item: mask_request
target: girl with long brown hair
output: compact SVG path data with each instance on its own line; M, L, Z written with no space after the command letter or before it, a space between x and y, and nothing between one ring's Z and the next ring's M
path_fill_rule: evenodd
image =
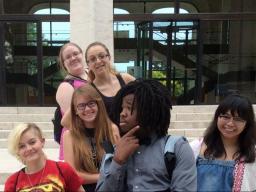
M87 84L75 90L72 97L70 114L71 112L71 129L64 133L64 160L72 166L83 181L83 186L86 191L94 191L99 177L99 170L101 161L104 151L102 144L105 140L113 144L114 144L119 135L117 127L109 120L104 103L101 97L97 91L89 84Z

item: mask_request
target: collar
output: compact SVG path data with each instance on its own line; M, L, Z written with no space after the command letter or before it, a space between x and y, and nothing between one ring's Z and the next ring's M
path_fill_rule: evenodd
M146 145L147 146L151 144L151 138L150 137L146 137L144 138L139 140L139 144L142 145Z

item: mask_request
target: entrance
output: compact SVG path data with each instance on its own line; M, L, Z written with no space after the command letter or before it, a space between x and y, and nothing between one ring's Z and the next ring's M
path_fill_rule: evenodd
M138 38L137 49L137 66L141 69L143 78L151 78L159 81L166 85L171 92L173 98L174 104L196 104L200 103L201 87L195 85L201 85L200 75L201 71L198 59L200 48L199 50L200 43L198 39L199 23L198 21L185 21L159 22L152 21L148 22L142 22L137 25L137 34Z
M42 32L42 24L45 20L39 16L32 15L31 18L17 18L13 20L5 21L1 21L0 29L1 33L0 42L2 46L1 53L2 54L0 66L0 85L1 83L0 92L0 105L5 106L51 106L55 104L55 95L58 84L63 78L58 67L57 56L61 45L62 45L67 41L50 41L44 38L44 34ZM61 22L65 22L68 18L54 18L54 15L52 19Z

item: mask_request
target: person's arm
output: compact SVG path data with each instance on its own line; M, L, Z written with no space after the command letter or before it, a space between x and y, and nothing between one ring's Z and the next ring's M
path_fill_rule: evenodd
M68 128L69 130L71 127L71 111L69 107L62 117L61 121L61 125L64 127Z
M131 155L136 151L139 146L139 141L134 135L134 134L138 129L139 127L137 126L128 132L116 143L115 150L114 154L108 153L104 156L100 171L100 178L97 184L96 191L125 191L125 180L126 166L126 162Z
M197 191L197 174L196 165L193 152L188 142L183 137L176 142L175 147L176 165L174 170L173 171L172 179L171 184L171 191Z
M113 134L115 143L120 139L120 135L119 130L116 124L112 123L111 123Z
M131 75L127 73L121 73L121 76L125 82L125 84L126 84L130 82L136 80L134 79L136 78Z
M113 154L108 153L104 155L101 165L100 172L100 177L97 183L96 191L125 191L125 180L126 164L123 164L121 165L115 162L113 159L114 154Z
M86 184L97 183L97 182L99 178L99 174L78 171L75 167L74 160L74 156L72 140L71 134L69 130L68 129L65 133L64 131L64 161L69 163L73 168L76 172L79 177L83 179L83 184Z
M15 182L16 184L17 185L18 185L17 181L19 172L13 174L5 181L4 188L4 192L7 192L16 191L16 188L17 186L15 186Z
M56 162L59 167L61 172L62 172L62 176L64 177L64 181L66 185L65 191L75 191L84 192L84 190L81 184L81 180L78 175L77 175L75 171L68 163L64 162Z
M74 91L74 88L67 82L62 82L59 86L56 93L56 100L58 104L59 104L62 111L63 112L65 113L70 107L71 103L72 95Z

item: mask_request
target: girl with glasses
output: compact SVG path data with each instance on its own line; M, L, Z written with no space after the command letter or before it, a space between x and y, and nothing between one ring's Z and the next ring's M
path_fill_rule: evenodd
M256 155L255 149L256 135L256 130L255 117L252 104L246 97L235 95L230 95L223 100L216 109L213 120L205 133L203 139L191 142L191 145L197 158L197 171L198 191L252 191L256 190L255 177L256 179L256 163L255 159Z
M70 113L70 119L71 125L71 129L64 133L64 160L70 164L76 171L77 174L82 178L84 190L88 192L95 191L96 184L99 178L99 170L101 162L102 157L105 152L102 146L103 142L108 141L111 147L119 137L119 133L118 129L109 119L106 111L105 106L101 97L94 87L89 84L88 84L76 89L73 94L71 102Z
M5 183L5 187L4 191L8 192L19 191L84 191L81 185L79 177L71 167L70 165L64 162L56 162L47 158L43 151L43 148L45 144L45 139L40 128L36 124L32 123L23 123L16 126L11 132L8 139L8 146L9 152L25 165L25 167L10 176Z
M134 80L136 79L132 76L126 73L116 73L111 64L111 57L110 53L108 49L103 43L99 42L95 42L88 45L88 46L85 52L85 59L87 63L89 70L89 76L93 86L94 86L101 96L105 104L108 115L110 115L113 104L114 97L121 87L122 87L129 82Z
M61 48L59 54L59 63L60 67L66 75L64 79L60 84L57 90L56 95L56 100L58 104L60 107L62 115L64 115L69 108L70 107L71 99L74 89L86 83L87 75L85 68L85 62L84 62L82 49L76 44L71 42L64 44ZM60 143L60 147L59 158L61 160L63 160L63 133L68 129L64 127L61 132L60 141L59 140L59 139L56 141Z

